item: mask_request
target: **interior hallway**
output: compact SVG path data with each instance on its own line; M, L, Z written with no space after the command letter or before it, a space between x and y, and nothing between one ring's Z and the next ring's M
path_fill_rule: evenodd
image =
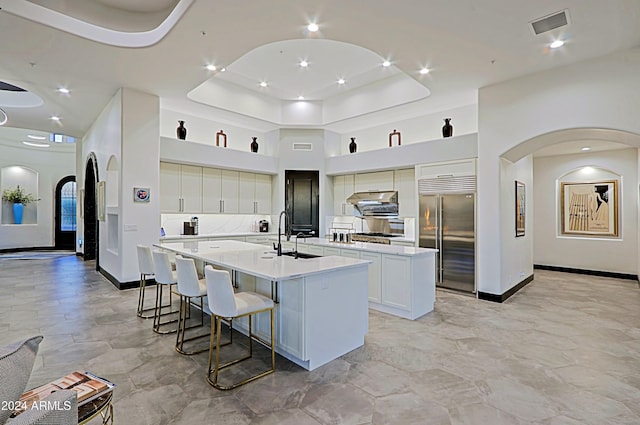
M535 280L505 303L498 304L438 291L435 311L413 322L370 310L370 328L364 346L310 373L279 357L276 373L228 393L215 390L204 381L207 353L185 358L174 351L174 335L155 335L151 330L151 321L136 318L137 289L120 291L94 270L95 264L72 256L34 260L0 259L0 345L38 334L45 336L28 386L36 386L77 369L86 369L115 382L115 420L117 424L250 424L254 425L383 424L571 425L640 424L640 291L637 282L536 270Z

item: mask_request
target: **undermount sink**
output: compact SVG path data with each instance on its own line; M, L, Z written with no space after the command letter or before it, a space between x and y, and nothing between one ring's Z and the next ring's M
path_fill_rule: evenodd
M298 252L296 257L296 253L292 251L288 252L283 252L282 255L287 256L293 257L299 259L307 259L321 257L320 255L316 255L312 254Z

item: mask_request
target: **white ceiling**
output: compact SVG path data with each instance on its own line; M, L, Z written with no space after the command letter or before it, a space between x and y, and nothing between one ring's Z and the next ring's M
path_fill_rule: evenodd
M305 96L326 99L338 92L363 86L392 72L400 72L424 86L432 94L420 104L426 114L457 106L456 102L476 99L478 88L521 76L640 46L640 0L402 0L378 0L365 3L328 0L274 0L257 2L189 0L138 1L112 0L74 1L0 0L0 80L23 87L42 98L43 105L30 108L3 107L9 116L8 126L64 133L78 137L83 135L108 101L120 87L131 87L157 95L165 101L188 106L187 93L212 78L283 99L290 99L303 91ZM114 16L124 16L127 29L115 28L122 33L128 32L137 36L149 30L150 23L170 15L173 7L184 7L184 13L161 40L147 47L127 48L96 42L9 12L24 3L41 4L63 13L81 10L83 19L95 26L114 27ZM533 35L529 22L567 8L571 18L569 26L540 35ZM310 67L304 72L294 63L308 48ZM389 58L394 66L377 75L379 58ZM228 68L229 74L207 71L203 66L210 63ZM561 49L550 50L547 43L560 37L567 42ZM317 21L321 30L311 35L305 28L309 21ZM311 51L309 40L327 40L319 51ZM348 87L338 88L331 82L344 73ZM60 86L69 87L71 95L61 95L55 91ZM417 70L426 65L432 71L424 77ZM265 90L256 85L263 79L272 85ZM62 118L59 124L48 119L54 113Z

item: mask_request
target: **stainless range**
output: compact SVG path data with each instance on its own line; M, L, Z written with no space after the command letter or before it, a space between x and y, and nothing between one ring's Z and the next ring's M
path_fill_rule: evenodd
M381 233L352 233L352 241L373 243L390 245L390 238L398 236L393 234Z

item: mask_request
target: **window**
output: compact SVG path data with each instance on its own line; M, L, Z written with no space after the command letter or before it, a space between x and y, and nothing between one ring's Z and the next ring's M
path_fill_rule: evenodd
M76 181L69 181L62 186L61 193L61 226L60 230L65 231L76 231Z

